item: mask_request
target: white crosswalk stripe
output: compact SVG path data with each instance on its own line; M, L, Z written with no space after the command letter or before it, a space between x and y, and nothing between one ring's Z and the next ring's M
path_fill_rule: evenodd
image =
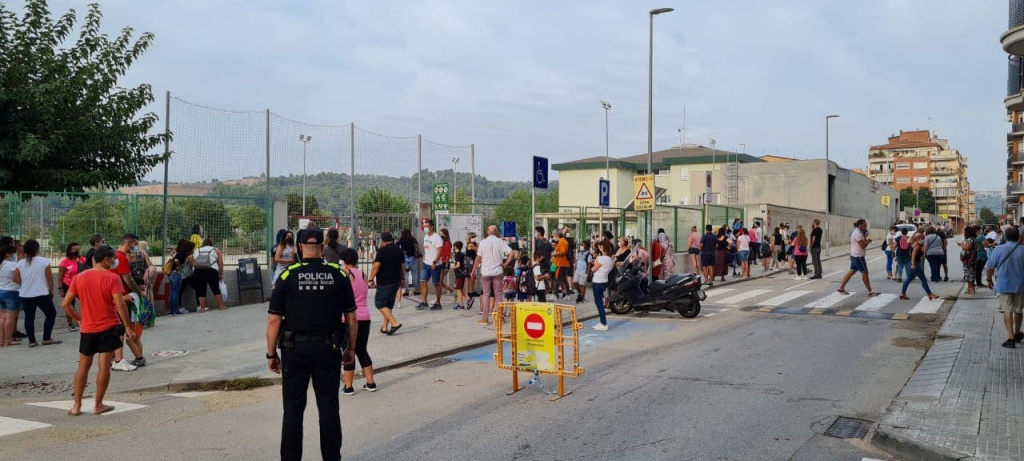
M717 304L736 304L746 300L772 292L775 290L765 289L756 289L743 292L734 296L716 301Z
M910 314L925 313L929 314L938 312L944 300L940 298L933 300L929 300L928 297L923 297L909 312Z
M730 292L735 291L735 288L712 288L712 289L704 291L708 298L721 295Z
M773 306L777 307L813 292L809 290L794 290L759 303L766 306Z
M0 437L4 436L43 428L52 426L49 424L0 416Z
M105 401L104 403L114 407L115 409L103 415L107 415L119 413L141 409L146 407L146 405L111 401ZM66 400L62 401L41 402L27 403L26 405L65 410L70 410L73 405L73 400ZM84 402L82 408L86 408Z
M846 295L838 292L834 292L827 296L816 300L806 305L805 307L810 308L827 309L847 299L856 293L850 292Z
M880 295L870 298L866 301L854 309L856 311L879 311L894 300L897 299L897 295L893 294L880 294Z

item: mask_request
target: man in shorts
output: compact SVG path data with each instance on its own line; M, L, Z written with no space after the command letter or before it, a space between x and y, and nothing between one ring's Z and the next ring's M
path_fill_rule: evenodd
M873 291L870 284L868 269L866 259L866 249L872 240L868 237L867 224L864 219L859 219L856 223L851 235L851 249L850 258L851 262L850 269L845 276L838 290L842 294L849 294L845 289L848 282L857 272L861 273L863 282L868 292L869 297L878 296L880 293Z
M104 404L103 399L109 383L114 351L122 347L121 334L133 340L137 334L131 329L125 330L124 325L129 325L129 315L123 297L124 292L121 281L110 269L117 257L115 249L104 246L94 252L92 269L79 274L73 280L62 303L63 310L81 325L79 365L74 378L74 403L68 415L77 416L81 414L82 399L95 353L99 358L93 414L103 414L115 408ZM73 304L76 297L81 300L81 314L75 311Z
M435 230L435 225L433 220L429 220L426 229L422 247L423 251L422 263L420 274L422 301L417 307L418 310L441 310L441 278L442 268L440 252L444 244L442 237ZM428 281L434 285L435 297L435 302L432 306L428 304Z
M999 311L1002 312L1008 339L1001 345L1006 348L1016 348L1016 344L1024 340L1024 333L1021 332L1022 322L1024 318L1024 250L1020 249L1020 232L1017 227L1011 226L1004 232L1007 242L994 248L985 263L988 285L993 286L993 275L996 275L994 288L999 304Z

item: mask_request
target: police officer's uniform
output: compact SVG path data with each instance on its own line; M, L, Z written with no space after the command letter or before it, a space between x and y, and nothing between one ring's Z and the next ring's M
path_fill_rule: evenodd
M350 281L340 266L320 259L311 259L289 266L276 281L269 308L269 314L283 316L280 337L283 404L283 421L281 451L282 460L300 459L302 451L303 415L306 405L308 386L312 379L319 414L321 454L324 460L340 460L342 437L339 408L339 394L343 347L347 343L348 333L341 319L345 313L354 312L356 308L353 290ZM322 243L323 233L318 228L301 230L297 244L308 243L315 238L317 243Z

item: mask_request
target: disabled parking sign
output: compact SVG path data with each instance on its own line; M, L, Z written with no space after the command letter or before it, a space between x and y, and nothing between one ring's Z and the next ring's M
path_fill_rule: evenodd
M561 326L556 324L553 305L546 303L518 303L516 307L517 331L517 356L520 369L532 370L536 368L539 372L553 372L557 370L554 331Z

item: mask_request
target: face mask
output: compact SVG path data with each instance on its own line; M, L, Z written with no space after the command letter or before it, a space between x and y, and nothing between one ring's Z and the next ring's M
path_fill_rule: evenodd
M117 269L119 265L119 258L115 258L117 257L113 258L113 262L111 265L111 269Z
M74 252L71 253L71 254L73 258L78 258L80 254L79 250Z
M136 245L132 247L131 252L134 253L138 253L140 250L138 245Z
M289 237L285 239L285 243L288 245L293 245L294 243L294 239L291 237Z

